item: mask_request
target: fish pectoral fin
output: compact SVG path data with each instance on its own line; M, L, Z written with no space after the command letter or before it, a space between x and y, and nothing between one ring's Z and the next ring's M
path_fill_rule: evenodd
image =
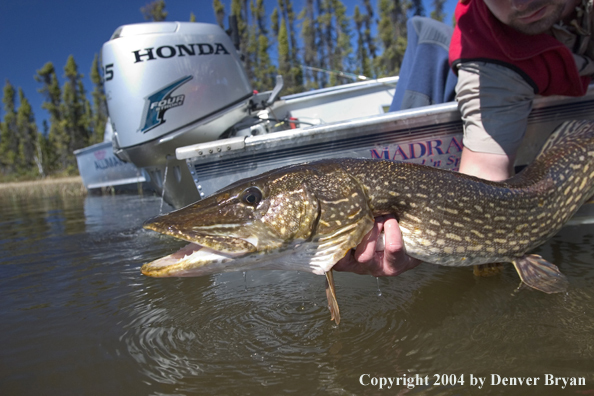
M331 315L331 320L335 320L337 326L340 322L340 315L338 303L336 297L335 284L334 286L333 273L331 269L325 273L326 277L326 293L328 301L328 307L330 311Z
M356 247L362 240L365 235L372 229L374 222L374 217L370 215L363 216L355 222L330 230L318 228L318 237L314 239L313 243L309 243L310 247L313 251L309 262L312 272L319 274L327 273L338 261L344 257L349 250Z
M545 260L541 256L535 255L527 255L514 259L512 262L516 269L522 281L528 286L535 289L549 294L563 292L567 290L569 284L567 278L559 270L557 266Z

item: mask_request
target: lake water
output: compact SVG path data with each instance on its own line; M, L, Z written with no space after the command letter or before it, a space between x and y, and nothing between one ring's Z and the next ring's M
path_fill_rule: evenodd
M563 394L594 395L594 225L568 226L537 252L558 265L571 284L566 294L552 295L517 288L520 280L510 264L500 276L475 279L470 268L448 268L425 264L394 279L339 273L334 276L343 320L338 327L329 320L323 277L310 274L272 271L232 273L200 278L154 279L142 276L138 268L144 263L176 250L184 243L141 229L142 222L159 213L160 201L157 197L121 196L0 200L0 335L0 395L162 395L213 394L242 395L283 394L334 395L401 394L444 395L521 394L558 395L564 383L546 385L556 377L572 377L586 385L567 385ZM403 381L413 376L416 386L393 385L390 390L388 379ZM481 389L472 383L481 377L486 379ZM536 385L527 385L525 377L537 377Z

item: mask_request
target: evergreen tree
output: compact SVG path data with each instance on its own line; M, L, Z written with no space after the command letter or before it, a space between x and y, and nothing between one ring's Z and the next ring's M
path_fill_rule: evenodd
M349 73L354 70L352 55L350 24L349 18L346 15L346 9L343 3L338 0L320 0L318 3L318 14L316 19L317 23L318 55L319 63L321 69L329 70L326 75L320 74L319 77L320 86L335 85L343 82L340 78L340 72L345 72Z
M303 91L303 74L300 60L298 54L298 48L294 26L295 16L290 0L278 0L279 10L278 15L281 21L281 26L278 33L279 59L279 73L284 76L285 85L284 92L288 94L295 93ZM281 68L281 45L283 53L283 65ZM284 33L283 30L283 22L284 24Z
M90 74L91 80L94 84L94 88L92 93L93 103L91 128L92 134L89 143L94 144L102 142L104 137L104 133L107 121L108 115L105 92L103 79L100 72L100 63L99 56L95 55L92 65Z
M38 91L43 95L45 100L41 107L48 111L49 115L49 125L44 121L44 135L47 139L47 145L41 149L44 154L46 172L53 172L60 169L65 169L67 165L68 137L65 132L62 119L61 100L62 94L53 64L49 61L38 71L35 79L44 85Z
M39 141L38 152L38 156L40 159L45 175L50 174L58 170L59 170L59 158L56 150L57 144L55 137L50 134L50 130L51 128L47 121L48 120L43 120L43 131L39 134L38 143Z
M279 24L279 16L278 7L274 7L270 17L270 24L271 34L270 36L269 47L272 53L276 48L276 60L277 58L276 67L276 71L279 75L280 73L278 61L278 38L280 29Z
M146 4L143 8L142 6L140 10L145 19L145 20L158 22L165 20L168 14L165 10L166 5L164 0L154 0L153 2Z
M317 30L317 37L318 59L320 69L324 70L329 68L329 60L333 51L334 44L334 40L332 40L331 31L331 24L332 16L328 8L328 0L317 0L317 16L316 20ZM327 73L318 73L319 88L327 87L329 78Z
M257 34L261 34L266 35L268 34L268 30L266 26L266 14L263 0L255 0L255 2L252 0L251 7L253 25L254 23L257 27Z
M423 16L425 15L425 11L424 6L422 0L412 0L411 3L412 14L415 16Z
M273 89L275 82L274 77L276 73L275 67L272 64L268 51L270 46L267 36L268 32L266 27L264 3L263 0L257 0L251 4L252 18L252 26L250 30L250 39L253 46L254 62L254 78L252 81L252 87L259 91L263 91Z
M273 36L277 38L279 34L280 30L279 25L279 15L278 8L275 7L271 15L271 27L273 34Z
M249 51L255 48L253 45L249 47L249 35L246 17L244 7L245 3L241 0L232 0L231 5L231 16L235 17L237 21L237 26L240 44L239 47L239 51L242 57L249 80L252 81L254 76L252 63L253 64L254 53Z
M0 123L0 165L2 173L6 175L10 175L15 173L17 169L19 142L19 137L17 123L17 114L15 108L15 90L7 79L4 87L3 94L3 99L4 117L2 123Z
M284 2L281 8L284 14L284 18L286 19L286 24L288 35L290 47L290 61L293 67L298 64L298 51L299 53L294 25L295 23L295 14L292 5L291 0L279 0L279 3Z
M68 137L66 145L67 149L66 153L62 153L66 156L67 172L73 172L76 168L76 163L73 151L84 147L88 145L91 132L90 128L92 117L90 108L90 104L86 97L86 93L82 81L83 75L78 72L78 67L72 55L68 59L64 69L66 80L63 86L62 92L63 97L61 110L63 117L63 123L66 134Z
M288 76L291 67L290 62L290 53L288 35L284 18L280 22L279 32L277 40L278 40L278 67L279 73L283 76Z
M258 40L258 64L259 66L255 74L256 76L256 82L253 87L263 91L273 89L275 85L275 77L278 73L275 66L272 63L268 51L270 46L266 35L259 35Z
M246 28L246 41L245 60L246 66L249 64L248 76L253 87L256 77L255 77L258 67L258 28L257 23L255 20L254 11L255 5L253 1L254 0L250 0L251 18L251 23Z
M370 0L363 0L364 5L367 12L364 16L363 20L365 31L364 29L365 39L366 45L373 62L375 59L377 54L377 50L375 42L375 38L371 34L371 25L374 18L374 12L373 7Z
M444 8L445 0L433 0L433 10L431 13L431 18L443 22L445 18Z
M237 20L238 33L240 38L240 51L245 54L245 49L247 46L247 18L245 18L244 3L242 0L231 0L231 16L236 16Z
M301 21L301 37L303 41L303 61L306 67L304 74L305 76L305 89L315 89L319 87L318 80L318 73L314 71L322 66L318 63L316 45L317 38L316 31L316 24L314 6L313 0L306 0L305 5L298 17Z
M380 41L383 47L383 53L375 59L375 65L378 71L378 77L385 76L392 76L398 74L406 46L407 40L406 23L409 3L401 0L379 0L378 4L381 17L378 26L378 33Z
M213 0L213 6L218 25L222 28L224 29L224 21L225 15L224 4L219 0Z
M332 13L335 19L334 34L336 42L336 46L334 52L331 57L330 69L336 71L349 73L353 71L352 48L351 42L350 21L346 14L346 8L340 0L332 0ZM351 82L348 80L344 81L339 79L339 75L332 72L330 81L331 85L336 85L340 83Z
M365 22L365 17L360 11L358 6L355 6L353 18L355 24L357 35L357 46L356 57L357 73L364 76L371 76L371 64L369 55L368 50L366 46L364 26Z
M33 175L37 173L36 168L40 163L38 158L36 158L38 154L37 150L38 144L38 132L31 105L26 98L22 89L19 87L19 107L17 113L16 125L17 127L19 140L18 145L18 173L25 175ZM43 175L43 169L39 168L39 174Z
M324 29L326 25L325 17L325 0L315 0L315 8L316 14L314 22L316 39L315 46L317 54L317 66L321 72L316 73L316 79L317 85L320 89L328 85L328 74L322 71L327 67L328 56L325 42Z
M47 144L44 135L38 131L36 138L36 148L35 146L36 153L34 158L40 177L46 177L47 173L46 172L46 158L44 154L44 148Z

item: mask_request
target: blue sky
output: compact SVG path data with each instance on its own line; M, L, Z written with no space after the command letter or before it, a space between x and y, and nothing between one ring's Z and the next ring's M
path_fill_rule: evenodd
M88 77L94 55L100 52L102 44L107 41L118 26L126 24L144 22L139 9L151 0L107 0L97 1L75 0L1 0L0 5L0 83L3 88L7 78L14 87L22 87L27 98L32 104L38 126L48 117L46 111L41 108L43 98L36 90L41 86L34 79L37 70L50 60L56 68L61 85L63 81L63 68L69 55L73 55L79 67L79 72L85 75L85 88L90 92L93 86ZM192 11L195 15L198 22L217 23L212 8L212 0L166 0L167 21L188 21ZM446 23L450 23L456 0L446 0ZM355 5L362 7L362 0L344 0L347 7L347 15L351 16ZM269 16L276 4L277 0L265 0L266 11ZM294 0L294 6L297 13L301 10L303 0ZM230 8L230 0L223 0L228 15ZM430 9L431 0L425 0L425 9ZM0 119L4 111L0 110Z

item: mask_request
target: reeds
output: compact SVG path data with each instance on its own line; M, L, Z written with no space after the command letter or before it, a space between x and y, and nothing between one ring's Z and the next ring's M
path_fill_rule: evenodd
M44 197L55 196L85 196L87 192L80 176L67 177L52 179L46 179L31 181L0 183L0 197L24 198L38 196Z

